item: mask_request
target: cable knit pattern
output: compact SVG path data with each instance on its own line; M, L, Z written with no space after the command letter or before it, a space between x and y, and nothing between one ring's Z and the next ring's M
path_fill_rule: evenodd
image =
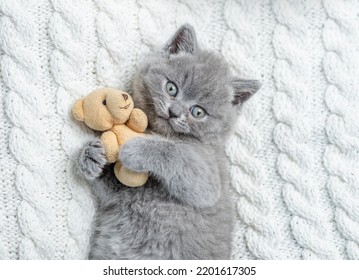
M19 258L60 258L60 249L63 245L65 231L52 231L62 219L61 214L61 203L55 202L61 198L58 194L58 183L51 150L54 139L46 135L53 130L52 95L46 91L45 70L46 57L41 57L42 47L38 45L43 39L44 23L47 19L46 4L42 1L15 1L10 3L2 2L1 9L4 14L1 23L2 36L1 47L4 52L2 60L2 67L3 79L9 90L5 102L7 116L14 126L9 132L9 148L18 163L15 173L15 186L22 199L17 209L18 224L22 233L19 237L17 252ZM39 16L39 21L35 15Z
M67 1L57 0L52 1L54 11L49 23L49 34L55 48L51 55L51 71L58 86L56 94L57 96L57 112L62 118L63 123L62 134L62 146L66 154L69 159L66 168L67 180L63 182L67 185L72 196L67 205L67 224L69 235L66 245L64 254L64 258L69 259L85 258L88 252L89 238L91 230L91 223L93 216L93 207L88 188L86 188L86 183L80 180L75 173L74 162L77 152L87 139L83 133L75 126L70 113L71 106L77 98L84 95L95 87L93 75L89 74L90 71L94 71L94 64L87 61L94 60L95 56L96 33L89 23L94 23L95 18L91 13L91 1L77 1L68 6Z
M19 228L17 221L17 207L20 202L20 198L14 186L15 179L14 176L14 172L17 166L16 161L10 151L8 145L8 134L14 125L7 121L5 104L3 101L0 107L0 125L1 129L0 138L0 215L0 259L12 259L18 257L18 250ZM0 70L0 96L6 99L8 95L9 91L2 78L2 74L5 68L1 67ZM6 18L3 13L0 12L0 26L2 26L3 22ZM2 61L4 54L0 46L0 65L3 65ZM2 46L2 39L0 42ZM4 168L5 165L8 168Z
M277 163L278 172L285 182L283 190L283 198L289 210L293 215L290 226L294 237L303 248L302 258L338 258L335 246L328 241L327 235L328 229L325 222L326 218L324 210L319 207L319 196L314 177L312 173L313 167L313 153L307 143L312 134L310 107L310 97L311 91L309 80L311 62L310 61L310 30L307 22L306 15L314 1L292 2L278 2L274 3L273 8L278 24L274 29L273 44L277 59L273 74L278 91L273 100L273 110L278 123L275 128L273 137L280 151Z
M329 113L326 125L326 131L330 144L325 150L324 159L325 166L329 173L327 185L328 191L335 206L335 218L338 229L346 240L345 249L349 259L359 259L359 206L358 202L359 194L359 126L358 122L359 116L359 85L358 78L359 52L356 46L359 39L359 21L357 15L359 4L356 0L351 3L339 3L335 1L323 1L328 16L323 31L323 41L326 51L323 61L323 69L328 81L328 85L325 92L325 100Z
M132 76L136 68L137 60L140 44L139 34L136 33L131 36L126 36L129 30L134 30L138 25L138 8L135 2L130 0L124 1L100 1L95 1L99 11L97 15L96 24L99 39L101 46L97 55L97 77L101 84L106 86L122 88L127 90L130 89Z
M82 145L94 136L91 131L73 120L70 111L74 100L101 86L111 86L130 91L133 75L144 56L163 44L181 24L188 22L197 29L199 43L205 48L217 51L228 61L234 73L243 78L257 78L263 84L262 89L241 108L235 130L226 151L231 164L230 168L233 196L236 201L236 219L233 243L233 259L359 259L359 92L359 55L357 45L359 38L358 1L310 0L303 1L257 0L177 0L173 1L157 0L94 0L67 1L63 0L0 0L0 126L0 259L87 259L94 211L94 204L87 182L77 176L75 165L77 154Z
M231 174L233 178L233 185L236 191L239 195L237 202L237 209L240 220L244 222L246 226L245 231L245 240L250 251L256 258L263 259L267 259L280 258L281 253L277 249L280 239L280 235L275 220L270 218L272 210L271 197L270 193L262 185L265 175L261 165L261 161L256 158L256 154L262 147L261 140L256 125L260 116L260 112L255 104L251 102L244 107L236 129L235 135L229 143L227 151L232 164L231 169ZM257 50L256 21L259 20L259 6L252 1L244 0L237 2L230 0L225 2L224 11L224 17L228 28L223 40L222 47L222 52L229 60L233 68L243 77L255 77L259 74L255 67Z

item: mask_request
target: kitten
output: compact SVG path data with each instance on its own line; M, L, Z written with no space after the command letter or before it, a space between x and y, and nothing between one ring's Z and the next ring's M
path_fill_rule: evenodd
M81 151L78 164L79 171L90 180L94 192L98 199L98 207L95 230L92 239L90 258L95 259L229 259L231 255L231 237L234 217L232 203L229 193L229 177L227 160L225 154L225 144L234 127L239 106L259 89L259 82L251 80L242 80L231 76L228 66L218 55L198 48L194 29L189 25L183 25L160 52L153 54L144 62L135 79L133 98L137 107L141 108L149 117L149 138L136 138L126 143L120 152L119 158L127 168L137 171L150 171L150 178L144 186L137 188L131 188L121 185L106 164L103 147L99 141L91 141Z

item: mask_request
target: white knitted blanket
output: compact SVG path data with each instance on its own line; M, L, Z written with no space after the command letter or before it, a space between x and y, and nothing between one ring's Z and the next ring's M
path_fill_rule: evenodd
M258 78L263 84L262 89L243 107L235 135L228 146L228 155L232 163L231 172L237 212L233 257L241 259L359 259L359 1L317 0L293 1L213 0L135 0L75 0L0 0L0 128L0 259L85 259L89 248L89 235L94 214L94 205L87 183L75 173L74 162L78 149L93 135L70 117L70 109L74 100L99 87L110 86L130 91L131 79L142 57L156 46L163 44L181 24L187 22L195 26L201 46L222 53L233 69L245 78Z

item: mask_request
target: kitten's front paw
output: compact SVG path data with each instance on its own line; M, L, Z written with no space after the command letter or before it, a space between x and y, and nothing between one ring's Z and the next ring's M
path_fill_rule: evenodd
M146 156L146 145L147 139L142 137L138 137L133 139L132 139L123 145L122 149L120 151L119 155L119 159L124 166L133 171L139 172L143 172L148 171L145 166Z
M100 141L98 140L94 140L87 143L83 148L80 153L78 162L78 166L79 172L83 174L87 179L91 180L96 178L101 175L106 164L107 163L105 155L105 151Z

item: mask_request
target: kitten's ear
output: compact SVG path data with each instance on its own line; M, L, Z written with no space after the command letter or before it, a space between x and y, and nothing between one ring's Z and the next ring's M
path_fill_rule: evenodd
M187 24L186 24L184 25L183 25L178 29L174 35L165 46L162 52L165 56L167 56L171 54L176 54L181 51L188 53L194 54L197 50L197 43L196 34L194 29L191 25Z
M234 97L232 101L232 104L236 105L241 104L250 98L253 94L257 92L261 86L260 82L256 80L233 79L232 82L232 86L234 90Z

